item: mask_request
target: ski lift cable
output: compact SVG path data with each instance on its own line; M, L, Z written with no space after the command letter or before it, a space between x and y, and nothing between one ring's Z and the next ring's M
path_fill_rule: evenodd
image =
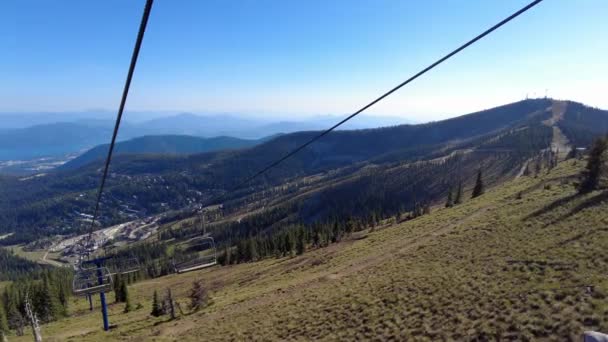
M542 0L535 0L530 3L457 48L439 59L393 88L372 101L336 124L315 136L257 172L231 188L230 190L209 201L211 203L217 201L230 193L239 189L283 162L361 113L375 105L403 87L436 67L514 19L539 4ZM136 43L133 52L130 65L121 100L110 145L106 159L101 181L97 196L94 213L90 228L88 239L90 240L94 229L94 225L99 213L99 206L105 185L112 156L125 105L144 35L153 2L153 0L146 0L146 4L139 29Z
M221 199L227 195L239 189L296 154L305 148L323 137L353 118L380 102L395 92L436 67L480 40L527 11L539 4L542 0L535 0L473 38L431 64L385 93L375 99L358 110L334 125L318 134L309 140L289 152L282 157L269 164L251 176L234 186L229 190L220 195L209 200L208 203L213 203Z
M137 37L133 51L128 72L123 91L119 108L117 115L113 132L100 184L97 195L94 213L91 223L88 239L90 242L94 229L94 225L99 213L99 207L108 173L109 168L115 144L121 121L130 87L136 65L143 40L147 24L153 3L153 0L146 0L146 2Z

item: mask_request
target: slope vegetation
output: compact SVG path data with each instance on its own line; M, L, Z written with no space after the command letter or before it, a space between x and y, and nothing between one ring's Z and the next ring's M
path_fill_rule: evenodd
M347 177L358 177L369 167L391 168L398 164L413 164L418 162L443 160L457 152L475 150L470 159L473 168L488 164L500 166L496 179L507 177L532 155L549 147L553 130L541 122L551 117L551 99L538 99L517 102L447 120L420 125L404 125L375 129L333 132L257 179L247 187L225 199L225 206L238 211L246 197L292 182L296 190L300 190L303 185L292 181L309 177L335 175L343 180ZM226 191L297 146L315 136L319 132L300 132L281 136L248 149L205 153L185 156L117 155L113 162L102 205L105 209L100 219L103 226L124 222L130 218L118 208L126 206L144 216L172 209L186 209ZM0 217L3 223L0 227L0 232L17 232L6 243L22 243L47 235L77 232L83 228L78 219L78 212L89 212L93 207L102 164L94 162L77 169L24 179L5 177L0 179ZM387 201L416 195L419 201L431 202L447 190L450 176L437 167L434 180L442 180L427 199L421 190L427 186L421 183L419 189L403 189L400 193L388 195ZM412 169L403 169L396 185L404 184L413 177ZM458 171L460 178L467 177L471 170ZM361 199L358 204L376 201L372 197ZM403 205L408 209L414 205L411 199ZM346 208L344 212L352 212L357 208ZM496 164L490 159L501 159Z
M608 283L604 276L608 270L608 258L604 252L608 247L608 193L598 191L583 195L576 195L575 184L583 163L577 160L569 160L537 178L521 177L454 208L434 210L432 214L398 224L389 219L372 231L365 231L326 248L314 249L296 257L274 258L252 263L218 267L197 272L168 276L135 284L130 288L134 303L141 303L143 308L127 314L122 313L123 305L112 305L110 319L117 326L109 333L102 333L100 313L87 313L85 300L72 303L72 317L43 327L43 334L50 340L72 341L141 340L328 340L394 339L399 340L579 340L583 331L590 329L608 331ZM152 291L164 292L168 287L186 312L174 321L149 316ZM201 278L211 292L212 304L199 312L189 313L187 294L193 281ZM32 339L28 336L16 341Z

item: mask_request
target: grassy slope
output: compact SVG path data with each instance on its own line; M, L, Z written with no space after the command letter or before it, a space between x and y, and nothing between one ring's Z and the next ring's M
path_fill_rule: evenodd
M36 262L43 264L50 264L56 266L59 261L60 257L60 253L48 253L46 262L43 259L46 252L45 250L40 250L28 251L24 250L24 244L15 245L4 247L11 250L18 256L27 259L31 261Z
M608 257L604 252L608 247L608 195L598 192L576 197L572 177L582 167L569 161L538 179L523 177L455 208L437 210L433 214L369 233L362 239L353 239L293 258L271 259L259 262L170 276L139 283L130 288L134 303L141 302L145 308L128 314L122 314L122 305L112 307L110 320L119 327L106 334L100 331L101 314L82 311L86 304L82 300L71 306L76 316L42 327L46 341L132 339L137 341L160 340L284 340L388 338L426 340L451 340L492 339L496 336L521 340L556 340L579 339L583 330L594 329L608 331L608 283L602 278L608 270ZM152 291L171 287L185 309L187 292L193 279L204 279L211 289L214 303L206 309L171 322L149 317ZM595 291L589 295L581 285L595 285ZM523 192L523 198L517 199L518 192Z

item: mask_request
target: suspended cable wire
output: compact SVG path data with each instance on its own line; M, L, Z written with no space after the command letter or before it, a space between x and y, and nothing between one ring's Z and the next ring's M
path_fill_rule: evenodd
M114 148L122 117L131 83L146 29L147 24L153 3L153 0L146 0L145 6L138 33L137 38L132 55L128 72L122 95L120 104L106 160L97 196L94 213L91 224L88 239L90 242L94 229L95 222L99 214L99 208L108 173L109 168Z
M223 194L209 200L209 204L217 201L232 192L237 190L299 152L305 148L326 135L353 118L381 101L406 85L428 72L478 41L532 8L544 0L535 0L496 24L439 59L420 71L369 103L336 124L315 136L257 172L236 185Z
M269 171L316 141L320 139L353 118L381 101L403 87L436 67L483 38L491 33L542 2L544 0L535 0L457 48L375 99L347 117L289 152L283 156L237 184L222 194L209 200L209 204L217 201L225 196L249 183L256 178ZM124 88L118 113L99 188L93 218L91 224L89 235L90 240L94 229L94 225L99 213L99 208L112 156L115 143L129 90L131 82L153 2L153 0L147 0L140 26L127 77Z

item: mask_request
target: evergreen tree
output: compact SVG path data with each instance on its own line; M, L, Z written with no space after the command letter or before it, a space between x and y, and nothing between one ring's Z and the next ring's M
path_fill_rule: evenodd
M590 151L586 169L583 174L583 180L579 187L579 192L586 192L594 190L605 185L605 182L608 175L608 137L595 139Z
M427 215L431 213L431 207L429 203L426 203L423 207L423 215Z
M225 246L224 251L224 255L225 259L224 261L224 265L230 265L231 261L231 253L228 246Z
M67 292L67 288L61 284L60 284L58 288L58 299L61 305L62 312L62 316L67 316L68 312L68 305L69 301L68 300L69 295Z
M454 204L457 205L462 203L463 199L463 185L461 180L458 184L456 195L454 200Z
M296 246L296 251L297 255L302 255L305 251L306 244L304 230L302 229L298 229L297 239Z
M161 310L159 302L158 295L157 291L155 290L153 295L152 306L151 316L158 317L162 315Z
M0 342L5 342L7 338L5 337L8 335L9 331L8 322L6 314L4 307L4 302L3 304L1 300L0 303Z
M285 234L284 250L283 255L292 255L295 245L294 237L292 233L292 232L287 231Z
M7 316L9 328L15 330L18 336L23 336L24 332L25 321L21 313L17 307L17 304L15 298L9 298L7 306Z
M452 195L452 187L449 187L447 195L447 199L446 202L445 207L449 208L453 206L454 205Z
M483 194L484 192L484 186L482 178L482 173L481 169L480 169L477 174L477 177L475 185L472 193L472 197L470 198L475 198Z
M132 305L130 299L127 283L123 280L121 284L121 288L120 292L122 296L121 301L125 303L125 307L124 312L127 313L131 311L132 311Z
M50 322L60 317L60 305L58 301L58 296L55 292L47 276L43 278L42 290L36 294L37 299L36 312L42 322Z
M246 261L254 261L258 259L258 248L256 240L253 238L249 238L251 239L248 239L247 247L248 249Z
M208 305L209 300L209 296L207 290L203 285L202 280L193 281L193 285L189 296L191 300L190 308L194 311L198 311Z
M167 305L171 319L172 320L176 319L175 309L174 302L172 295L172 293L170 288L167 288L167 294L165 302L167 303Z
M124 295L122 292L123 289L122 284L122 277L118 274L117 274L114 281L113 286L114 293L115 297L115 303L124 302Z

